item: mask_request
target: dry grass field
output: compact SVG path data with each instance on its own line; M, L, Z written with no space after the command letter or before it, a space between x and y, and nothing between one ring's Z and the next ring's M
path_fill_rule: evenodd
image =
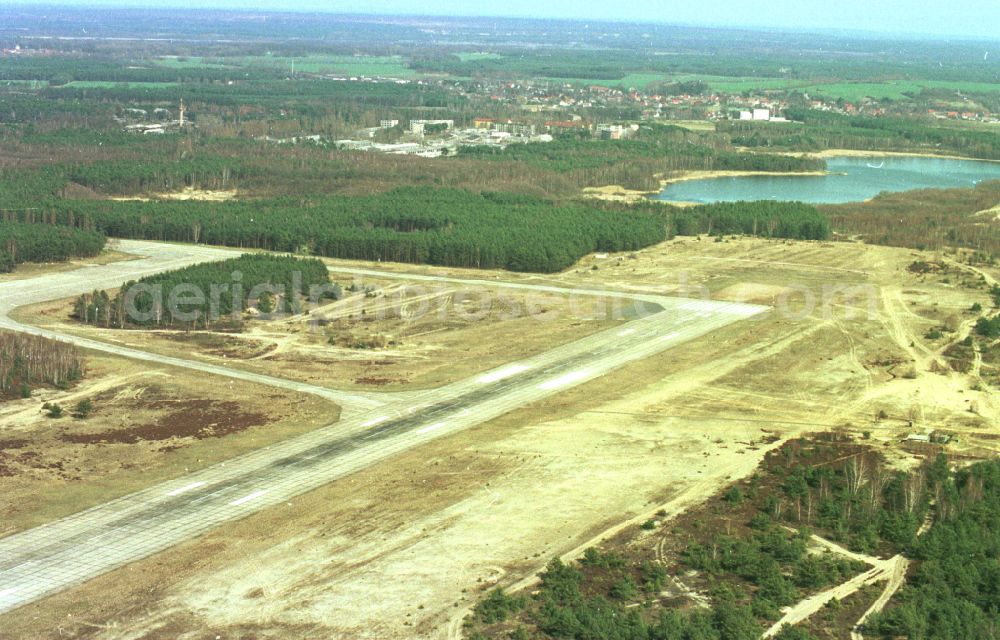
M391 391L435 388L622 323L598 299L518 292L485 286L433 286L367 278L359 285L359 292L346 291L344 299L312 309L307 313L276 320L247 320L243 332L109 330L83 325L70 318L73 300L61 300L25 307L12 314L17 320L63 332L172 356L180 354L209 362L337 389Z
M882 447L900 467L926 453L901 442L906 435L937 429L960 435L950 454L959 459L995 454L1000 443L1000 407L988 358L975 358L968 368L952 366L955 343L965 338L975 320L971 303L990 304L986 284L998 275L961 264L955 256L856 244L683 238L632 254L586 258L568 272L551 276L505 276L524 281L737 300L773 305L773 313L730 326L467 431L434 441L377 466L72 589L0 617L6 637L183 638L441 638L458 636L466 610L490 585L517 585L555 556L570 555L660 510L674 515L702 502L727 482L748 475L781 441L809 431L837 432ZM479 361L445 373L431 361L509 359L579 335L568 318L534 334L507 320L489 318L462 326L411 326L395 318L378 330L402 337L402 348L364 350L364 358L394 361L379 368L395 389L437 384L488 365ZM244 410L263 424L221 437L199 438L184 424L186 449L165 452L165 441L99 442L94 433L138 433L140 419L122 426L117 410L88 424L54 427L38 416L22 430L50 433L32 447L52 459L91 456L122 460L128 446L154 473L170 460L233 442L233 454L251 438L276 437L311 424L283 401L262 396ZM283 338L268 354L285 354L284 360L232 357L229 344L192 345L189 337L114 337L149 341L150 348L187 352L261 368L273 374L312 370L292 354L323 353L335 384L360 384L352 350L312 343L290 321L281 327L252 325L244 338L265 345ZM88 385L106 384L109 399L126 389L152 388L142 424L171 428L172 401L205 401L205 415L252 390L222 389L210 382L124 371L98 357ZM74 462L68 472L95 486L105 482L99 463L79 470ZM33 319L63 324L65 305L28 312ZM474 342L515 342L498 353ZM462 271L414 268L414 272L458 274ZM24 437L4 428L3 439ZM912 268L915 263L934 264L930 270ZM361 331L348 323L336 331Z

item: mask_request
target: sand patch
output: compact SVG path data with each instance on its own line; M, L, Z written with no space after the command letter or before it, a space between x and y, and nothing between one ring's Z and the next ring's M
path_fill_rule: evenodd
M990 220L1000 222L1000 203L997 206L977 212L974 214L974 217L980 217L989 218Z
M659 177L663 188L674 183L696 180L713 179L733 177L742 177L765 176L769 177L788 176L813 177L830 175L830 171L822 171L782 172L754 171L682 171L668 177L664 175Z
M642 191L627 189L620 185L609 185L600 187L588 187L583 189L584 197L607 201L633 203L647 200L649 195L653 195L655 192Z
M114 201L141 201L146 202L156 200L187 201L197 201L220 202L233 199L237 194L236 190L207 190L197 189L193 187L187 187L178 192L158 193L147 196L119 196L108 198Z
M749 282L740 282L715 292L715 297L726 300L740 302L769 305L773 306L783 295L787 296L795 292L789 287Z

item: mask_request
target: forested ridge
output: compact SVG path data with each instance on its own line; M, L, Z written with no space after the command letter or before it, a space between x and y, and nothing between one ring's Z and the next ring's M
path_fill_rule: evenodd
M193 266L128 282L114 295L102 290L82 295L75 302L73 316L81 322L108 328L151 327L203 328L216 327L239 327L242 312L254 307L262 313L300 313L313 295L317 300L335 295L336 288L329 286L329 270L320 260L261 254L247 254L233 259Z
M0 272L11 272L17 264L28 262L57 262L79 257L92 257L98 255L104 247L106 240L102 233L90 230L60 226L0 221Z
M284 252L305 253L338 258L390 261L535 272L552 272L567 268L582 256L595 251L629 251L654 244L667 238L666 219L659 210L609 212L583 204L559 204L528 196L496 193L476 194L456 189L407 188L370 196L238 201L220 203L182 202L55 201L45 216L47 220L61 224L92 228L115 237L201 243Z
M791 108L786 110L786 115L793 123L781 124L732 121L718 123L718 131L729 134L732 144L754 148L774 147L801 150L846 149L878 151L892 150L905 151L919 150L948 151L973 158L1000 159L1000 133L945 125L936 120L898 117L857 117L806 108Z

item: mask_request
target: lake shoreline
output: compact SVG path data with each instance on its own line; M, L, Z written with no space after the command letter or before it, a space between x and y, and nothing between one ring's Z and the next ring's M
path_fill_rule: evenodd
M585 198L610 202L620 202L630 204L645 202L652 202L679 207L686 207L701 206L702 203L694 202L672 201L661 200L651 197L657 195L661 191L645 191L628 189L620 185L608 185L600 187L584 187L582 196Z
M582 190L583 197L593 199L614 202L632 203L653 201L680 207L698 206L705 203L690 201L674 201L658 197L671 185L694 181L707 181L728 178L763 177L826 177L838 175L848 175L843 172L827 170L811 171L712 170L681 170L667 174L659 174L655 176L660 185L659 190L643 190L629 189L619 185L609 185L597 187L587 187ZM854 159L863 158L919 158L1000 164L1000 160L991 160L933 153L830 149L817 152L786 152L778 155L803 158L816 158L826 160L840 158ZM870 201L872 196L858 201Z
M698 206L704 203L663 200L653 197L660 194L668 186L675 183L698 180L719 179L729 177L784 177L788 176L819 177L834 175L834 172L822 171L783 172L724 170L686 170L677 172L669 178L665 178L662 174L655 176L660 182L660 188L656 190L640 190L628 189L620 185L608 185L597 187L586 187L582 190L584 197L606 201L633 203L644 201L654 201L681 207Z
M938 154L930 152L905 152L883 151L869 151L845 149L828 149L823 151L813 152L790 152L783 155L795 157L808 157L824 159L835 157L902 157L959 160L1000 164L1000 160L994 159L987 159L947 154Z
M678 172L680 174L669 178L658 176L662 189L672 184L689 181L700 180L718 179L730 177L734 178L741 177L822 177L836 174L827 170L815 171L751 171L729 170L693 170ZM661 193L657 191L652 193Z
M794 157L825 158L828 162L826 171L776 172L752 171L695 171L679 172L661 180L662 190L650 198L669 202L677 201L722 202L767 200L784 201L799 201L817 204L834 204L869 201L882 192L897 192L931 188L967 188L983 181L1000 179L1000 162L988 163L975 159L939 155L895 152L868 152L831 149L818 154L800 153ZM895 168L893 172L884 173L879 171L884 166ZM798 181L795 177L813 177L822 179ZM718 180L729 177L733 180Z

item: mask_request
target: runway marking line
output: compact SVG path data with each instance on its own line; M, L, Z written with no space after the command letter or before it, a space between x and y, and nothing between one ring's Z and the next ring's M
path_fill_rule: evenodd
M233 501L229 504L233 506L238 506L244 504L253 500L265 494L267 492L264 490L260 490Z
M439 422L421 428L416 431L416 433L421 434L430 432L438 429L444 426L445 422Z
M552 380L550 380L539 385L539 388L547 390L555 389L569 385L586 377L591 373L588 369L581 370L570 372Z
M530 366L521 364L513 364L491 373L488 373L479 377L478 382L485 384L493 383L516 375L525 371L531 368Z
M200 482L195 482L180 488L171 491L166 494L168 496L176 496L190 491L198 488L207 484L201 480Z

